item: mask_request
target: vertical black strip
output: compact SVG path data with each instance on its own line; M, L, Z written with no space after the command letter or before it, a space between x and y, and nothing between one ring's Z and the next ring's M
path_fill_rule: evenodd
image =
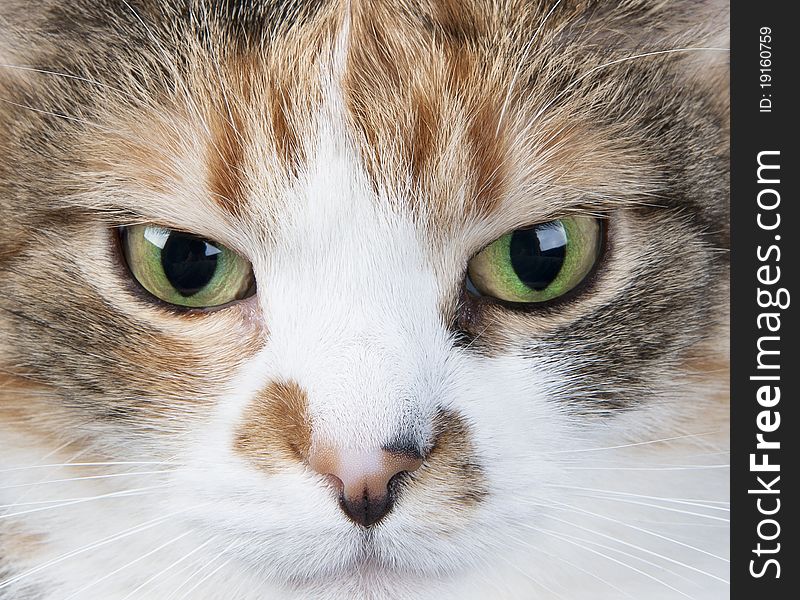
M800 252L798 177L800 173L797 157L798 66L800 31L790 13L792 2L737 0L732 5L732 253L732 524L731 597L735 600L796 598L800 587L800 569L796 564L800 543L796 517L800 509L797 461L800 450L798 374L798 329ZM763 166L759 182L759 159Z

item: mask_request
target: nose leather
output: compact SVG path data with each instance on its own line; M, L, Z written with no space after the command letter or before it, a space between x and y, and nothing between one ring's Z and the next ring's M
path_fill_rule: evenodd
M389 489L389 482L400 473L414 471L423 463L422 459L410 453L380 449L362 450L316 445L309 454L308 463L311 468L318 473L328 476L340 492L340 505L345 514L354 522L365 527L370 527L385 517L391 509L393 502Z

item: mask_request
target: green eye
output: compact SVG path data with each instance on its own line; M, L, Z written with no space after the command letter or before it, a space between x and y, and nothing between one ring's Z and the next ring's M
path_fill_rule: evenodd
M553 221L514 231L503 236L485 248L469 262L468 269L467 286L473 293L515 303L539 303L554 299L568 292L580 283L589 273L600 255L602 243L602 220L590 217L576 216Z
M253 295L255 291L255 281L251 266L247 260L225 247L198 236L153 225L137 225L121 228L121 240L126 261L133 276L147 291L164 302L185 307L215 307Z

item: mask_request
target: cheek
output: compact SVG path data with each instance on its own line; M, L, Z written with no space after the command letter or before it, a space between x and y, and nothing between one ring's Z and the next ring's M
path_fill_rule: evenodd
M451 395L450 406L457 410L469 424L476 454L485 468L491 492L502 495L511 492L526 492L561 476L561 461L558 452L580 443L577 439L583 425L564 410L561 398L564 388L570 386L568 373L556 371L537 359L506 356L486 358L472 356L462 358Z

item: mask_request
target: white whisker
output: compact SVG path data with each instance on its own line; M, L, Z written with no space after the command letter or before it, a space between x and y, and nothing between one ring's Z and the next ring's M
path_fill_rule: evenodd
M30 501L22 502L17 502L10 504L0 505L0 510L5 509L23 506L32 506L75 502L76 501L89 500L108 497L106 494L101 496L81 496L49 500ZM146 492L132 492L115 496L120 498L143 494Z
M112 90L124 96L130 96L130 94L117 87L95 80L77 75L22 65L16 65L4 63L0 63L0 68L5 68L23 71L56 76L64 78L89 83L104 88Z
M572 544L585 550L600 556L624 567L632 570L674 591L684 597L691 599L689 595L661 580L654 576L631 565L574 541L554 532L547 530L541 529L541 531L565 542Z
M680 465L668 466L646 467L619 467L615 466L599 467L564 467L565 470L579 471L583 471L587 470L592 471L598 470L603 471L609 470L614 471L677 471L717 469L726 469L731 466L728 464L721 464L717 465Z
M619 502L654 508L669 512L673 512L686 515L699 517L728 523L729 519L706 514L683 510L671 507L667 507L650 503L643 502L626 498L622 498L611 496L592 495L590 497L602 500L607 500ZM718 507L709 507L718 510L728 510Z
M23 515L70 506L96 500L110 498L127 496L132 492L140 492L167 487L169 484L163 484L159 485L138 488L134 488L117 492L113 492L96 496L86 498L82 498L70 501L60 504L6 514L0 514L0 520L16 517Z
M189 584L196 575L203 572L216 562L222 555L235 546L239 546L245 543L235 539L207 561L190 573L186 580L171 592L164 600L170 600L188 584ZM184 594L181 598L185 598L187 594L191 592L212 575L231 561L233 557L231 557L213 570L209 572L193 584Z
M86 476L39 481L35 482L5 486L0 487L0 490L23 488L40 485L78 481L104 479L123 477L138 476L171 473L178 471L178 469L170 469L168 470L143 471Z
M233 560L233 557L230 557L213 569L207 573L197 581L189 588L183 594L178 600L182 600L188 597L189 594ZM234 541L216 555L210 560L204 564L202 568L197 570L191 574L189 578L175 590L173 592L166 600L168 600L190 581L192 576L201 571L206 569L235 545L241 545L243 542Z
M550 594L553 598L562 599L564 598L548 586L547 586L540 581L524 571L507 559L498 553L497 557L527 579ZM520 543L522 541L512 535L508 536Z
M547 484L549 487L601 493L626 496L637 498L656 500L706 508L715 510L730 511L724 506L729 506L729 502L723 501L677 498L671 498L638 494L614 490L582 487L557 484ZM722 505L720 506L711 506L713 505Z
M640 532L689 549L708 556L726 563L730 562L728 559L685 543L620 520L559 502L553 501L556 504L568 510L589 515L604 520L615 523ZM587 529L579 525L566 521L550 515L550 518L561 521L568 525L580 528L589 532L625 545L633 547L637 549L682 566L689 569L726 583L727 581L714 575L701 570L676 560L672 559L623 541L608 535Z
M66 553L43 564L18 574L0 582L0 589L5 588L17 582L27 578L47 568L84 553L93 550L151 528L179 514L204 506L209 503L196 505L173 512L145 522L136 526L126 529L119 533L112 535L73 551Z
M611 450L620 449L653 444L678 440L715 435L725 432L722 430L716 430L707 432L670 437L619 445L602 447L588 448L582 448L548 452L547 454L579 453Z
M0 473L4 473L29 470L34 469L71 467L90 467L113 466L153 465L168 464L170 461L115 461L111 462L93 462L73 463L39 464L20 467L16 467L4 469L0 469ZM68 445L72 442L67 442L64 446Z
M194 532L190 530L179 535L153 549L141 556L135 559L91 582L68 596L63 600L69 600L75 597L105 580L156 553L162 549Z
M126 600L132 597L139 591L166 573L215 540L219 536L213 536L213 537L204 542L180 558L156 573L141 584L132 590L120 600Z

